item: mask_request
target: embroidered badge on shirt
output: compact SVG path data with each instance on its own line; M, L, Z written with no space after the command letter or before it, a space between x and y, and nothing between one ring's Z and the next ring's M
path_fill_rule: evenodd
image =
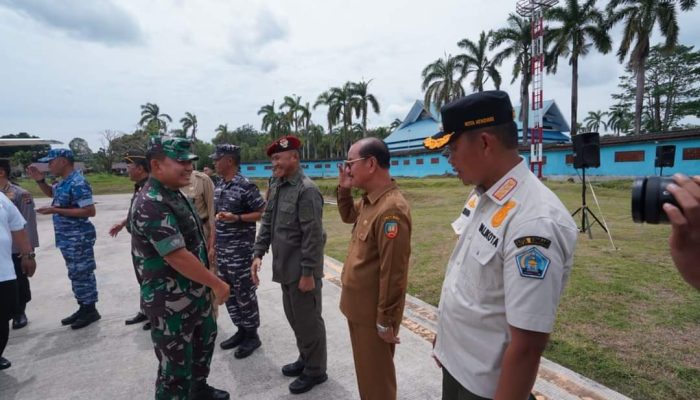
M536 236L524 236L526 237L521 237L514 240L514 244L519 248L530 245L540 246L548 249L550 246L551 240L542 237Z
M474 209L476 206L478 201L478 197L477 195L473 195L468 201L467 203L467 207L470 209Z
M494 192L493 197L500 201L502 200L517 186L518 182L513 178L509 178L500 185L498 189Z
M517 202L510 200L505 204L492 216L491 223L492 227L496 228L500 227L510 211L512 209L516 206Z
M517 266L521 276L530 278L543 279L550 263L550 260L545 256L536 248L532 248L520 253L515 256Z
M398 221L395 219L387 219L384 223L384 234L387 238L392 239L393 239L398 236L399 230Z

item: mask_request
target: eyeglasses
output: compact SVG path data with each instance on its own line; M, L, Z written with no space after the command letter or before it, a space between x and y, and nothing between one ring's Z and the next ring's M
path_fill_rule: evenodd
M351 160L345 160L343 163L343 168L346 169L350 169L354 163L368 158L370 157L360 157L362 158L358 158Z

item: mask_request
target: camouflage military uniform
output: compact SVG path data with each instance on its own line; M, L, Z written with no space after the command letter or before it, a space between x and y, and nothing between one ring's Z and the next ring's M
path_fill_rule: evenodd
M156 399L188 399L193 382L204 383L208 375L217 331L212 306L212 295L210 289L183 276L168 264L163 257L174 251L184 247L199 259L204 266L209 265L201 222L189 202L180 191L166 188L152 176L137 195L132 207L130 218L132 238L132 254L142 276L141 293L141 306L152 325L151 333L156 355L160 361L156 386Z
M229 314L234 325L248 329L259 327L259 318L256 288L251 279L250 267L253 257L253 246L255 241L256 227L255 222L238 222L216 221L216 249L218 273L221 278L231 286L231 295L226 303ZM215 189L214 194L216 213L223 212L230 212L234 214L245 214L260 210L266 204L256 185L241 175L237 173L231 181L226 182L222 180Z
M94 271L96 267L93 248L96 238L96 234L94 226L87 217L73 217L63 216L56 213L53 217L56 244L65 259L74 295L80 305L94 305L98 300L98 295ZM52 206L59 208L83 208L94 204L91 187L79 171L75 170L53 188L53 197Z

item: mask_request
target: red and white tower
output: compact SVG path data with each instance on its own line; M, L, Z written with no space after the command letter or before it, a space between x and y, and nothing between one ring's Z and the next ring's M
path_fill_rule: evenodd
M531 28L531 36L532 42L531 46L530 69L532 80L531 108L533 109L534 125L531 130L527 127L523 126L523 135L530 135L531 154L530 159L531 170L534 174L537 169L537 176L542 179L543 163L542 149L543 135L543 83L545 58L544 39L544 31L543 14L549 8L557 4L559 0L518 0L516 4L516 10L519 15L530 18Z

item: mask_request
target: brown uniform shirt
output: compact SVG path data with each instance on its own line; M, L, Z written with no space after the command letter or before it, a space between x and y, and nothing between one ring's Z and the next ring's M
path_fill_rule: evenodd
M204 226L205 238L209 237L211 227L210 223L214 222L215 211L214 200L214 185L211 179L207 175L202 172L194 170L191 175L190 180L190 184L180 189L186 197L191 200L198 215Z
M342 286L340 309L350 322L373 326L377 324L397 327L401 322L404 308L411 244L411 226L410 207L394 182L391 184L375 193L363 195L359 201L355 202L349 189L338 188L337 200L341 219L347 223L354 223L351 240L348 253L341 276Z

